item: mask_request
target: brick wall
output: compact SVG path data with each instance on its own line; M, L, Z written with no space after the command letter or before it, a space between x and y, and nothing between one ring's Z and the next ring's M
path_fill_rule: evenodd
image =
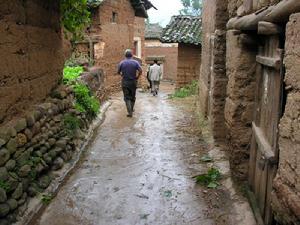
M59 4L59 0L47 0L43 1L35 0L30 0L23 2L16 0L0 1L0 30L1 34L0 43L0 64L1 68L0 77L0 123L8 119L8 115L12 116L26 108L27 109L33 104L42 100L48 95L52 88L56 86L61 78L64 61L64 54L62 46L62 38L60 26Z
M272 205L277 219L283 224L299 224L300 218L300 151L299 153L300 145L300 94L300 41L299 37L300 27L300 13L291 16L286 31L285 57L284 62L286 69L285 81L287 88L287 100L284 115L280 122L279 131L279 166L277 175L274 182L274 190L272 194Z
M162 56L164 57L163 68L163 79L167 80L176 81L177 75L177 71L178 51L178 45L176 44L165 44L161 43L158 39L157 41L153 40L146 40L145 55L146 59L148 57L152 58L158 56Z
M120 89L120 77L117 73L117 65L124 57L124 51L129 48L133 48L134 43L135 21L135 13L129 0L121 0L117 1L113 0L109 0L103 2L98 9L93 11L93 24L88 30L87 34L92 37L96 37L101 40L94 45L97 50L95 57L95 65L100 67L103 69L105 76L105 85L107 92L109 92ZM113 13L116 13L115 20L113 22Z
M197 80L199 78L201 61L201 47L199 46L183 44L179 44L178 47L178 67L177 71L176 88L180 88L186 85L191 83L193 80Z

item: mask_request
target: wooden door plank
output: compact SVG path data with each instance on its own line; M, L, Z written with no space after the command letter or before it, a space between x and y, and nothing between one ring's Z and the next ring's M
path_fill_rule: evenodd
M265 216L264 219L265 225L272 225L273 223L273 219L271 203L271 193L273 189L273 181L275 177L277 170L277 166L273 165L269 165L268 168L268 179L266 191L266 204L267 202L265 209L265 213L264 211Z
M254 190L255 184L255 175L256 163L257 151L257 147L256 140L254 134L252 134L250 150L249 170L249 180L248 178L249 184L251 189Z
M272 163L276 163L277 159L276 161L275 156L271 146L265 137L265 136L262 130L258 127L257 127L255 123L252 123L252 126L253 134L255 138L256 142L259 147L259 151L260 150L262 154L262 158Z
M268 67L271 67L276 69L279 70L281 66L281 59L279 58L275 58L263 56L258 55L257 57L256 55L256 61L259 63Z
M258 23L258 34L265 35L273 35L282 33L283 31L282 27L281 27L276 24L268 22L262 21Z

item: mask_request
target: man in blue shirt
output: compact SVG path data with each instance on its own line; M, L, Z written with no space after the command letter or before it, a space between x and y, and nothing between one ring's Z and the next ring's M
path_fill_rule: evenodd
M122 88L124 96L124 101L125 101L128 113L127 117L132 117L133 112L136 98L137 80L138 80L142 73L142 69L138 61L137 61L132 58L133 56L132 51L128 48L125 52L125 57L127 58L120 62L120 63L118 67L118 72L122 77Z

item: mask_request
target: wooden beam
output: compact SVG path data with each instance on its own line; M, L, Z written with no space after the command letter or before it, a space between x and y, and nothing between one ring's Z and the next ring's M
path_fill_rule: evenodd
M263 8L260 10L254 13L244 16L240 17L236 17L229 20L227 24L227 28L228 30L235 29L245 31L254 31L258 29L258 22L263 21L275 23L284 23L288 21L289 20L289 16L294 13L300 12L300 0L283 0L276 5L275 5L268 7ZM250 5L246 8L249 8L253 6L251 4L247 2L246 5L248 4ZM242 7L240 11L243 9Z
M263 20L264 17L272 11L273 7L274 6L269 6L271 7L266 7L255 13L238 18L231 18L227 24L227 29L232 30L230 29L234 29L246 31L256 31L258 28L258 23Z
M259 150L257 151L261 151L263 156L264 156L265 160L273 164L277 163L277 159L275 158L275 154L272 150L272 148L271 146L265 137L263 132L259 127L258 128L254 122L252 124L253 135L254 134L256 141L259 147Z
M300 1L298 0L283 0L276 5L275 6L272 11L265 16L264 21L271 22L275 22L279 23L286 22L289 20L289 16L294 13L300 12Z
M262 56L257 55L259 56L256 56L256 61L259 63L268 67L271 67L276 69L280 69L281 63L281 59L279 58L274 58Z
M265 35L272 35L279 34L283 32L284 32L282 28L279 26L273 23L262 21L261 20L258 24L258 34Z

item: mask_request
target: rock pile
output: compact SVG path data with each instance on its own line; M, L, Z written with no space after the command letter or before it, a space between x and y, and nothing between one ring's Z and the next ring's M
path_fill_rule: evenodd
M52 97L48 99L45 103L36 106L34 110L28 113L24 117L5 127L0 128L0 224L10 224L16 221L26 209L29 198L34 196L45 189L50 185L52 178L51 171L58 170L64 166L64 163L71 159L76 146L79 144L82 137L80 129L75 131L71 131L66 128L65 119L67 115L76 118L81 123L81 129L86 129L88 125L88 121L84 114L77 112L72 105L74 100L71 88L60 87L52 93Z

